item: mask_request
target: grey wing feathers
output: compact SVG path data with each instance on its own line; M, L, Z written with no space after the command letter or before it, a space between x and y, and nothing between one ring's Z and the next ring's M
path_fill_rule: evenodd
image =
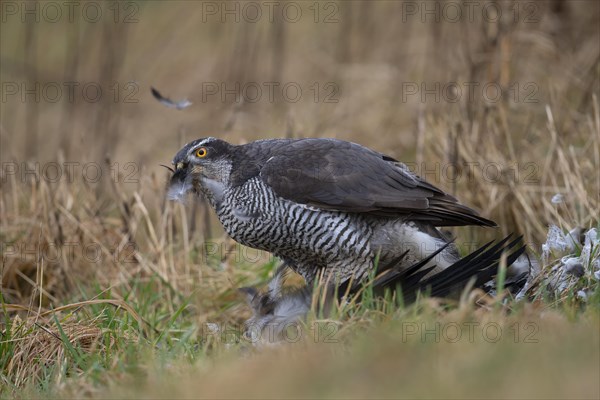
M261 168L260 177L266 183L280 196L286 199L324 209L389 216L405 216L409 219L426 221L438 226L479 225L496 226L493 222L481 217L473 210L461 204L453 197L411 173L404 165L389 157L354 143L334 140L303 139L289 142L277 150Z

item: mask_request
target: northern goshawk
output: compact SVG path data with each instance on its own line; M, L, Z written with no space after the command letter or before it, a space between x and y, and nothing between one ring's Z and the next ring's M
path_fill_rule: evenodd
M484 269L488 272L486 279L493 275L502 251L517 246L518 241L508 242L508 238L495 246L485 248L465 262L460 262L456 249L437 228L448 226L476 225L492 227L497 225L461 203L455 198L410 172L406 166L393 158L355 143L334 139L277 139L256 141L241 145L233 145L216 138L208 137L195 140L185 145L173 159L174 171L168 190L169 199L180 199L189 192L204 196L214 209L226 232L236 241L247 246L268 251L280 258L311 285L322 272L338 284L361 283L373 272L392 271L388 278L381 278L383 283L403 284L437 277L441 288L450 288L452 283L463 283ZM523 250L519 249L508 258L511 263Z

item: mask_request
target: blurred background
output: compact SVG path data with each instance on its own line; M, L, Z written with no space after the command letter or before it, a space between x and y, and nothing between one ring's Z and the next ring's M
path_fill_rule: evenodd
M476 127L487 140L498 140L486 121L504 112L514 137L526 139L535 123L546 120L546 105L551 108L558 123L564 122L564 105L584 115L592 107L592 95L598 91L598 6L595 2L554 0L541 2L485 1L466 4L452 1L394 2L273 2L92 2L66 6L56 2L5 2L2 8L2 158L51 160L59 150L68 159L95 159L108 155L154 167L157 161L168 161L183 141L210 134L238 142L266 137L297 136L337 137L358 141L410 161L435 145L424 140L437 122L454 131L458 123L468 133ZM149 96L153 85L169 96L190 99L195 105L181 113L162 107ZM567 127L559 131L564 140L569 140Z
M3 242L12 243L23 235L34 238L40 227L39 215L46 215L49 232L63 226L59 217L88 224L91 231L110 221L127 220L142 198L148 220L162 225L157 230L167 235L167 215L174 213L190 231L185 240L192 248L208 238L224 237L212 213L197 202L173 212L164 199L164 185L169 174L160 164L167 164L185 142L211 134L237 144L268 137L334 137L358 142L406 162L412 170L498 222L500 230L462 228L458 233L464 242L476 243L511 232L523 233L534 248L544 241L548 224L593 226L598 219L600 177L598 112L600 39L598 2L553 0L536 2L508 1L455 2L451 1L343 2L242 2L135 1L70 3L23 1L2 2L0 73L2 92L0 118ZM145 242L146 230L115 224L92 237L101 243L106 232L116 230L117 242ZM166 107L151 96L151 86L176 101L188 99L194 104L182 110ZM68 233L58 232L46 240L63 244ZM72 218L61 214L60 207L75 213ZM178 224L168 237L181 234ZM48 199L37 201L35 195L46 194Z

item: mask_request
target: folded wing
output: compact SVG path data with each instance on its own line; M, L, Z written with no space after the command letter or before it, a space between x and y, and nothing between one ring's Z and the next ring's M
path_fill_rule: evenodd
M406 217L411 220L426 221L438 226L481 225L486 226L497 226L494 222L479 216L476 211L459 203L457 199L411 173L405 165L389 157L357 144L333 139L327 140L305 139L291 142L279 149L261 168L260 177L280 196L291 201L324 209L388 216Z

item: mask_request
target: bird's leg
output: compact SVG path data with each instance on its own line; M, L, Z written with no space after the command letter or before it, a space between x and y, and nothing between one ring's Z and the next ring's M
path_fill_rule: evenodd
M283 281L288 272L288 269L292 269L288 263L284 261L276 268L275 272L268 285L269 295L273 300L282 293L281 292Z

